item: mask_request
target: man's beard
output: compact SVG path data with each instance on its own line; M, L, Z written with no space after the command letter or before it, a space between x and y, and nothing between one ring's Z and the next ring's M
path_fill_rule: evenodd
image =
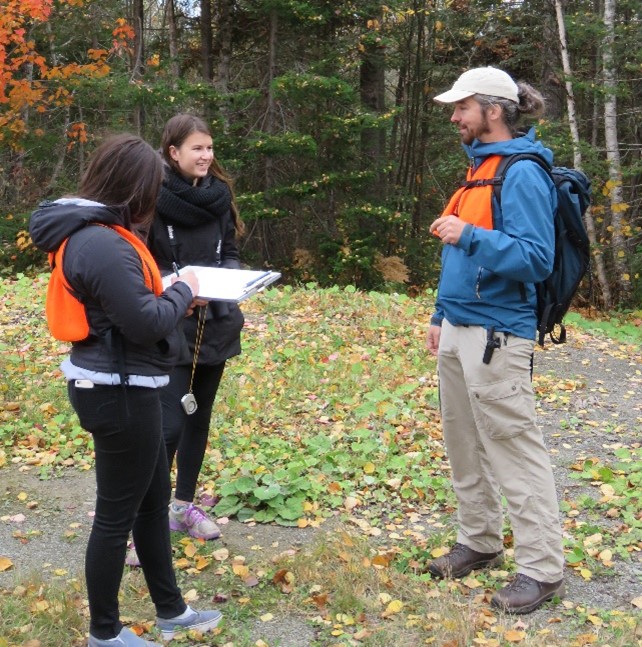
M480 125L474 129L468 128L461 136L462 143L466 145L470 145L474 139L480 139L484 135L490 132L490 128L485 113L482 112L482 120Z

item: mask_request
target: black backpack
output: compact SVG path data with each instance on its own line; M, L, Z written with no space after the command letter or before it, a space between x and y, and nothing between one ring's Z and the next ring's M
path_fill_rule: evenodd
M535 284L537 297L537 320L538 342L542 347L547 333L553 343L560 344L566 342L566 330L563 324L563 319L580 284L590 266L590 244L583 218L591 199L591 182L585 174L578 170L562 167L552 167L538 155L524 153L504 157L498 167L496 177L488 182L492 185L497 202L501 207L501 186L508 168L519 160L531 160L537 163L549 173L556 187L558 199L558 207L554 217L555 233L555 246L554 265L551 275L543 281ZM559 326L559 335L555 332Z

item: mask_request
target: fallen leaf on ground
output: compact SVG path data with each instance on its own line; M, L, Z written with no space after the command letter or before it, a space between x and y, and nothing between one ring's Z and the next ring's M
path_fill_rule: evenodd
M0 572L6 571L12 568L13 567L13 563L8 557L0 556Z

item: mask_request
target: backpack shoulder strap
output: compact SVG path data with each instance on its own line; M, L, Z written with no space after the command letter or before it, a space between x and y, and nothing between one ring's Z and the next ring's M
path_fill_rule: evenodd
M547 172L552 180L552 167L541 156L531 153L518 153L512 155L504 156L498 165L497 172L496 182L493 182L493 192L499 206L501 207L501 189L506 173L511 166L515 163L522 160L529 160L535 162Z

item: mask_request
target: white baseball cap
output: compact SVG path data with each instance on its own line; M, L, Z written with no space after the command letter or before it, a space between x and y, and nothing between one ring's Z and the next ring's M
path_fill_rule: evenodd
M509 74L497 68L491 67L481 67L466 71L458 78L450 90L434 97L435 101L441 103L452 103L463 100L476 94L505 98L517 103L519 102L517 85Z

